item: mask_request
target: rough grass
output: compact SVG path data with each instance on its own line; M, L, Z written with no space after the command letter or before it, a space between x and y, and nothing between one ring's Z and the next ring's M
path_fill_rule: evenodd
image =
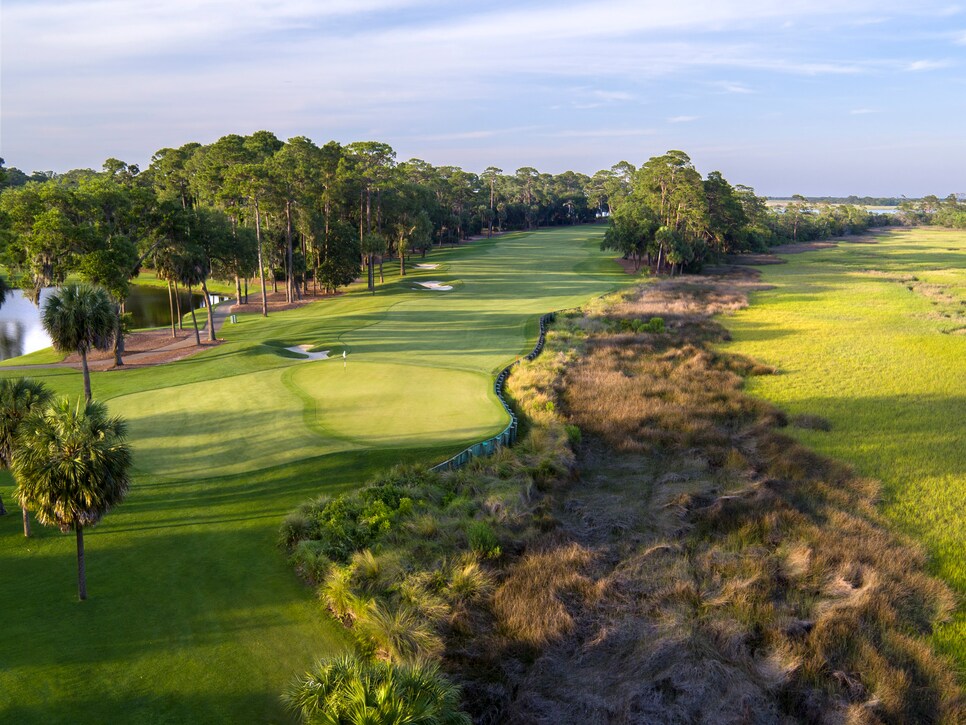
M762 277L773 289L755 294L753 306L726 321L734 340L726 350L752 355L778 368L780 375L755 379L749 391L778 404L794 417L819 415L831 423L832 433L797 428L790 433L810 447L854 465L861 473L882 481L882 509L890 520L926 546L931 570L950 582L962 603L951 621L937 630L934 641L956 658L959 674L966 678L966 507L966 450L963 433L966 428L966 284L966 233L918 228L881 235L873 246L843 244L831 249L788 257L788 264L763 270Z

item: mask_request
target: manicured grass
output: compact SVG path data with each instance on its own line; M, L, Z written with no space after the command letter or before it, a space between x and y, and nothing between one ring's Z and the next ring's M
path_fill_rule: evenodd
M361 289L265 319L253 314L223 328L223 345L166 367L93 373L93 394L129 420L137 477L126 502L86 535L90 600L75 601L74 538L35 526L36 537L23 539L8 476L0 477L0 492L12 514L0 519L0 721L24 723L127 722L285 722L278 696L292 676L344 645L342 629L324 618L311 590L302 586L274 542L283 516L312 496L358 486L377 471L399 462L443 460L470 441L499 432L507 418L492 392L492 372L532 346L537 313L576 305L630 280L598 250L603 227L579 227L519 235L431 253L425 261L445 264L438 271L409 269L406 279L397 278L395 265L386 265L387 283L373 296ZM311 362L278 355L279 348L303 344L348 351L346 370L339 359ZM66 369L39 369L30 372L59 393L80 394L81 374ZM461 282L451 293L413 290L418 279Z
M879 479L883 485L883 509L899 528L927 546L937 574L946 579L962 597L966 597L966 506L966 334L966 233L911 229L879 236L875 244L846 243L830 249L784 257L788 264L763 268L763 281L776 288L755 294L751 308L724 320L735 340L726 347L780 368L780 375L752 378L749 390L780 405L791 414L813 414L832 422L831 432L790 429L805 444L838 459L853 463L861 473ZM961 674L966 672L966 606L961 605L954 620L936 634L937 643L957 659Z
M151 269L144 268L132 282L139 285L148 286L167 289L167 281L158 278L157 273ZM207 283L210 294L233 296L235 293L234 281L223 281L211 279ZM271 289L271 282L267 280L267 284ZM249 286L250 291L252 291L252 285L250 281ZM195 291L200 292L200 288L196 288Z

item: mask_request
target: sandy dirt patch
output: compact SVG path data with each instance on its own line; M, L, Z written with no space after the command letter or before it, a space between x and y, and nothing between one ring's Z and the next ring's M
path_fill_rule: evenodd
M428 281L426 282L418 282L419 285L426 289L436 291L448 291L453 289L452 285L447 285L442 283L438 281Z
M295 346L284 348L289 351L306 356L308 360L317 360L328 359L329 355L329 351L327 350L315 352L310 352L310 349L314 346L307 344Z

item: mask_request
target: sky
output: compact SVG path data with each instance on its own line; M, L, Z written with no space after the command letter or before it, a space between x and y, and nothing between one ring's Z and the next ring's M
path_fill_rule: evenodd
M966 5L932 0L515 0L66 0L3 0L0 12L0 156L23 171L98 168L108 156L146 167L156 149L267 129L284 139L303 134L317 143L377 140L391 144L400 160L415 158L478 172L493 164L509 173L524 165L555 174L569 169L590 174L624 160L636 165L671 148L685 150L701 173L719 170L733 183L752 185L760 194L916 196L966 192Z

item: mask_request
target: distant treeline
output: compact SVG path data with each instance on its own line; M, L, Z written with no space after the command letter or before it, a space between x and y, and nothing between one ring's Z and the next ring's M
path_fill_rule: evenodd
M698 269L707 262L718 260L729 254L764 250L773 245L861 233L872 227L887 226L900 222L894 215L873 214L858 205L813 205L805 197L797 196L780 208L770 209L764 197L757 196L751 187L730 184L717 170L703 180L683 151L670 151L663 155L652 158L639 169L629 171L623 193L609 198L613 224L605 236L604 246L621 252L640 266L646 264L658 273Z
M41 288L61 283L71 273L107 288L120 302L141 265L146 263L171 282L204 287L207 276L236 280L237 297L242 298L242 281L256 277L284 282L288 299L298 298L313 284L317 289L336 290L366 271L370 288L385 259L424 252L433 244L457 243L469 236L497 231L610 220L604 245L659 273L694 269L725 254L761 250L776 244L860 233L874 227L922 223L966 228L966 205L955 196L906 200L847 197L851 203L834 204L798 196L774 210L748 186L732 185L717 171L702 179L685 152L672 150L637 167L624 160L591 176L571 171L551 175L526 166L509 173L492 166L478 174L453 166L434 166L418 158L399 163L390 145L372 141L318 146L304 136L282 141L266 130L248 136L228 135L208 145L196 143L156 151L147 170L112 158L98 171L36 172L31 175L0 165L0 261L17 285L36 298ZM897 214L871 214L862 204L898 201Z
M658 273L700 269L703 264L721 259L728 254L761 251L775 245L824 239L862 233L880 227L927 224L966 228L966 205L953 194L942 200L932 195L916 201L900 200L895 214L872 213L865 208L865 202L836 204L816 201L797 195L780 206L769 208L766 198L756 195L750 187L730 184L717 170L702 179L685 152L672 150L661 156L651 158L638 170L626 164L619 193L610 195L607 200L613 224L605 236L604 247L617 250L640 266L645 264Z
M907 201L906 197L874 197L868 196L860 197L855 195L851 195L846 197L822 196L808 196L802 197L808 202L815 204L853 205L891 207L896 207L903 201ZM767 201L789 201L790 197L779 197L769 196Z

